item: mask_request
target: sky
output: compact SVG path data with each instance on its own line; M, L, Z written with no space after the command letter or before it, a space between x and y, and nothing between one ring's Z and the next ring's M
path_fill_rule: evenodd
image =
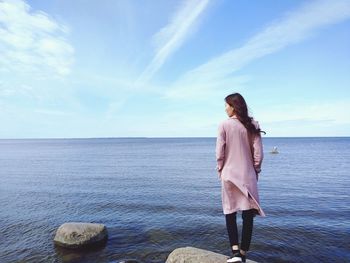
M259 122L267 137L350 136L350 115L348 111L350 104L350 0L286 0L282 1L268 0L188 0L184 1L110 0L49 0L0 0L0 138L84 138L107 137L216 137L219 123L227 118L224 108L224 98L231 93L240 92L248 104L250 115Z

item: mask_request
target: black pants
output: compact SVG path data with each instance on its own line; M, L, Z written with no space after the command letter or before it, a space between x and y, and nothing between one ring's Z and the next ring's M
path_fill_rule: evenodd
M252 234L253 226L253 220L254 216L256 213L256 209L249 209L251 210L246 210L242 211L243 226L242 231L241 245L240 249L245 250L243 251L248 251L250 246ZM238 234L236 218L236 212L233 213L225 215L226 221L226 225L229 237L231 247L235 245L238 245Z

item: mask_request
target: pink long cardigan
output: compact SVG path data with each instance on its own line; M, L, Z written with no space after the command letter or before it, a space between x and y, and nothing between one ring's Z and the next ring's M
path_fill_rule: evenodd
M216 145L216 151L217 169L219 177L222 181L233 183L240 191L248 200L251 195L254 206L256 207L260 215L265 216L264 212L260 206L257 182L258 178L258 174L261 170L261 166L263 158L263 147L260 135L253 135L250 142L249 140L247 131L243 124L238 120L236 116L233 116L220 123L218 130L218 135ZM242 198L236 198L234 205L238 208L245 204L240 204ZM259 125L258 122L253 121L253 123L258 129ZM223 206L229 201L223 199ZM235 196L235 193L231 193L230 196Z

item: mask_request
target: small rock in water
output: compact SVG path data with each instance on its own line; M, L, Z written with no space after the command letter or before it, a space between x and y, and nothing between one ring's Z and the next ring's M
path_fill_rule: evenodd
M69 222L71 223L66 223L62 225L57 229L56 234L54 240L55 244L63 247L72 248L77 248L99 244L107 240L108 236L106 227L102 224L89 223L77 222Z

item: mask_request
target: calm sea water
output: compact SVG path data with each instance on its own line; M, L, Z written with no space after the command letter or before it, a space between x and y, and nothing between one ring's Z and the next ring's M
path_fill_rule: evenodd
M0 262L117 262L127 259L133 259L143 262L164 262L171 251L178 247L193 246L229 255L230 251L221 204L220 182L215 172L215 138L122 138L112 139L78 139L0 140ZM261 262L350 262L350 138L263 138L265 157L259 183L261 204L268 217L256 217L252 243L248 258ZM71 221L103 223L108 227L109 239L105 246L93 251L73 251L56 247L53 242L56 229L62 224ZM281 153L274 155L268 153L276 145Z

